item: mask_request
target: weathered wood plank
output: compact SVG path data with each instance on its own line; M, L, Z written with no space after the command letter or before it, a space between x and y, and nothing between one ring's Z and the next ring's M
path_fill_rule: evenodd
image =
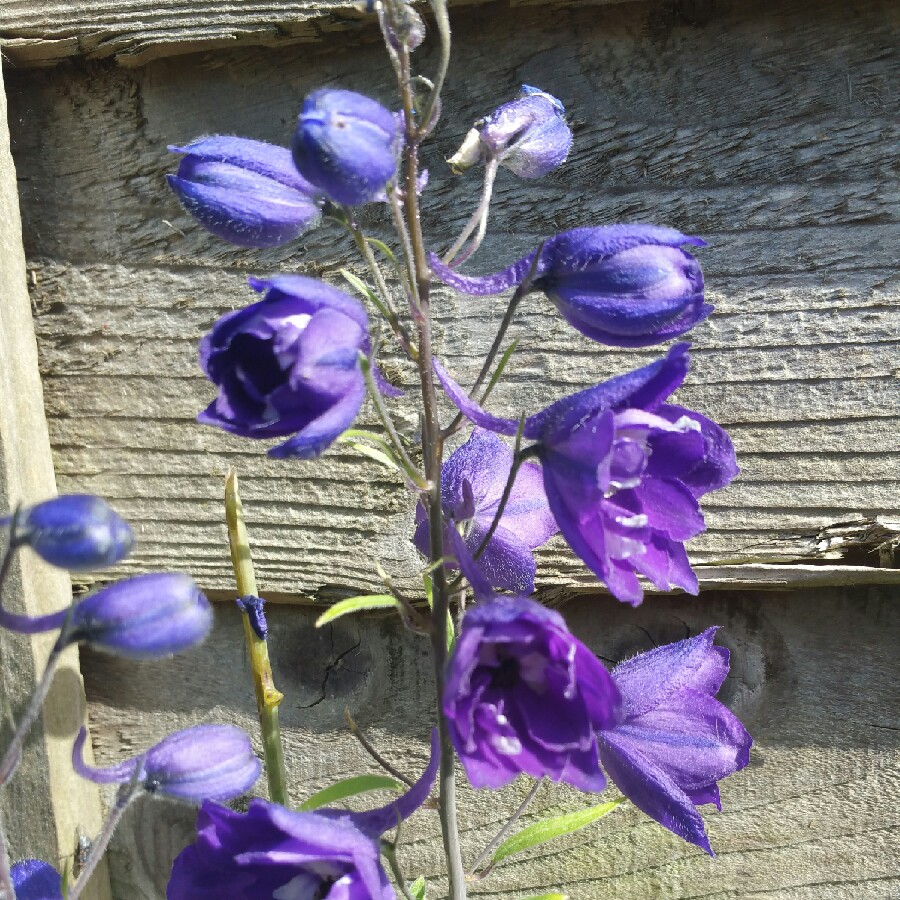
M238 45L276 46L315 42L334 34L356 35L363 28L371 29L371 18L361 15L358 4L345 0L279 0L235 3L231 0L70 0L64 3L53 0L4 0L0 36L5 56L17 66L45 66L79 55L95 58L114 56L121 63L132 67L160 57ZM585 0L553 0L553 6L584 4ZM484 0L451 0L453 6L482 4ZM549 0L513 0L513 5L531 5ZM592 5L627 2L623 0L590 0Z
M895 49L900 11L891 3L869 0L850 11L839 2L822 3L813 18L799 1L762 11L729 2L710 5L701 23L666 18L654 4L562 11L516 9L517 43L508 42L510 15L496 8L458 13L455 73L468 73L466 85L449 86L447 126L431 152L425 223L434 246L445 244L465 219L477 185L449 177L441 160L485 103L474 98L509 92L521 79L544 85L562 96L575 118L576 148L566 167L536 186L501 177L488 242L469 269L484 272L505 264L552 229L620 219L661 220L710 240L702 255L716 315L693 332L694 369L679 398L727 424L742 456L743 477L728 490L707 498L709 531L690 546L698 563L746 558L795 562L815 553L816 534L836 521L897 511L900 494L897 381L900 365L900 286L895 269L898 223ZM403 492L386 474L340 451L315 466L267 461L255 445L191 423L213 393L196 368L196 343L217 315L250 301L244 273L300 268L338 282L337 267L352 262L339 232L325 227L305 237L302 247L256 253L227 247L194 226L161 185L172 164L164 145L207 131L239 132L286 143L301 94L323 80L388 95L390 71L374 42L342 49L327 40L304 51L250 49L154 63L138 70L95 65L13 76L14 125L49 423L61 479L67 489L92 489L111 497L142 529L132 570L174 563L190 568L210 588L231 585L221 519L221 480L231 463L239 466L251 521L261 534L260 577L272 590L320 597L326 585L371 585L373 556L412 578L418 560L409 542L411 513ZM515 414L656 356L655 349L624 355L575 337L545 301L530 298L512 331L522 342L493 408ZM438 291L437 346L463 383L472 379L504 308L504 298L464 298ZM558 540L540 554L544 584L591 583ZM391 357L387 361L401 384L413 389L415 374ZM364 212L374 232L385 230L386 214L375 206ZM401 428L411 433L417 424L410 401L400 409ZM345 507L346 484L355 484L353 508Z
M658 643L679 639L712 624L724 625L718 639L732 651L732 672L721 695L747 725L756 742L749 769L723 782L723 813L706 812L717 860L708 859L628 806L584 832L536 850L473 887L472 896L516 900L527 894L562 888L572 898L748 900L876 900L896 897L900 891L900 749L895 717L899 702L895 649L900 638L900 596L896 588L810 589L787 593L704 594L701 598L655 597L634 611L604 596L568 601L563 610L576 633L609 664ZM270 607L275 678L287 696L282 712L293 801L372 764L345 730L342 713L347 706L379 748L402 769L412 773L422 768L430 711L431 674L423 642L400 633L393 618L368 617L365 628L350 620L318 632L311 626L316 611ZM131 748L148 746L165 732L214 715L254 730L254 709L236 610L222 607L211 641L198 651L163 664L140 666L139 677L114 659L91 654L84 661L97 754L107 764L121 759L123 735ZM191 839L192 811L158 802L141 803L117 837L111 860L116 897L161 899L169 860ZM529 787L523 780L502 793L462 791L464 856L471 861ZM434 812L422 811L404 832L402 855L406 872L437 877L428 895L441 896L439 828ZM526 822L573 805L588 806L590 797L550 786L540 794Z
M25 266L13 166L10 154L4 86L0 76L0 310L0 510L5 511L20 503L33 503L54 495L56 488L42 398L37 351L25 279ZM23 753L22 762L14 779L0 794L0 813L9 845L0 849L14 859L37 856L61 867L70 863L80 834L92 838L101 826L99 795L95 786L75 776L71 766L71 742L83 720L85 701L77 648L72 647L63 655L49 695ZM0 685L3 713L0 723L0 747L6 747L27 704L56 636L52 634L29 637L0 630ZM66 573L50 567L26 551L20 555L4 587L4 603L21 614L40 615L65 607L71 601L71 586ZM84 896L99 900L109 897L108 876L103 865ZM5 551L7 536L5 528L0 538Z

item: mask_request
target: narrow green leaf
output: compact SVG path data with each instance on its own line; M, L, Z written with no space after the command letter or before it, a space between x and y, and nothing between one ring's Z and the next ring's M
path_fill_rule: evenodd
M421 876L409 886L410 893L418 900L426 900L426 884L424 876Z
M349 445L362 455L372 459L380 463L386 467L394 471L402 471L401 467L397 461L392 456L380 449L361 443L355 442Z
M448 609L446 623L446 638L448 651L452 651L453 646L456 638L454 624ZM427 601L430 609L433 609L433 580L429 573L424 573L423 579Z
M480 400L480 404L483 405L500 379L509 361L519 342L517 338L511 342L508 348L504 351L490 380Z
M357 290L369 299L379 312L390 322L391 317L386 306L373 290L354 274L345 269L340 269L341 273L346 280Z
M523 829L501 844L494 853L491 866L508 857L558 837L566 835L585 827L608 814L624 801L624 797L592 807L537 822Z
M299 809L303 811L309 811L338 802L352 796L375 790L391 790L397 792L403 791L404 787L401 783L390 777L378 775L361 775L343 779L332 785L317 792L300 804Z
M317 628L329 623L342 616L365 610L395 607L399 605L395 597L391 595L375 594L350 597L335 604L322 614L315 623Z
M523 900L568 900L568 896L560 893L552 892L546 894L531 896L527 898Z
M423 575L423 582L427 601L430 609L433 609L433 580L430 575L427 573Z
M374 247L382 252L389 261L395 266L397 265L397 260L395 254L387 244L379 239L373 237L367 236L366 241L369 245Z

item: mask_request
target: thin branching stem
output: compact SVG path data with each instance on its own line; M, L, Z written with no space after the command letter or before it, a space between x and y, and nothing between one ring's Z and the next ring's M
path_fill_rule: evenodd
M381 848L382 854L387 860L397 886L406 900L417 900L409 889L397 858L395 845L387 841L382 841Z
M490 159L485 165L484 185L481 200L457 239L443 257L443 262L449 266L456 261L456 265L460 265L476 251L483 240L486 229L494 183L499 164L496 159ZM469 237L477 227L478 233L472 243L458 260L456 259Z
M430 4L437 24L440 42L440 56L437 73L430 94L423 110L419 127L419 139L426 137L434 128L437 123L438 104L449 66L451 45L451 31L446 0L431 0Z
M350 731L366 752L371 756L374 761L393 777L411 787L415 783L414 780L403 774L384 758L370 742L350 715L349 709L345 709L345 717Z
M3 822L2 815L0 815L0 900L15 900L16 895L11 876L8 853L8 845Z
M474 875L480 867L494 850L511 832L513 828L532 802L540 789L543 782L539 779L532 787L522 802L512 815L508 821L501 829L488 843L470 868L470 875Z

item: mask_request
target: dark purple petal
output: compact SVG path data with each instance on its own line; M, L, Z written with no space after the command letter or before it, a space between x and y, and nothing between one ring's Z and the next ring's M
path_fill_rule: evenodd
M476 564L491 586L497 590L509 591L518 594L527 595L533 593L536 566L531 547L516 533L503 526L498 526L483 552L477 557ZM473 555L478 550L486 533L486 528L476 526L466 535L465 544Z
M16 900L63 900L61 876L53 866L41 860L35 859L25 859L13 864L10 870L12 885L15 891Z

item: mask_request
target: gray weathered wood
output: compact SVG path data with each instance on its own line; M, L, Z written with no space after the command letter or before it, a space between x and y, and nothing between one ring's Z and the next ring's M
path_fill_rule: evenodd
M32 503L54 495L56 490L39 374L36 345L27 290L14 170L10 154L4 87L0 77L0 509L4 512L19 503ZM10 784L0 792L0 812L6 829L10 858L40 857L60 867L71 864L79 833L89 838L100 830L101 812L97 787L76 777L71 766L71 743L84 718L85 701L77 648L65 651L44 708L24 749L21 766ZM0 691L2 695L2 723L0 727L0 748L6 747L44 665L56 635L23 636L0 630ZM21 553L4 588L4 602L18 612L37 616L66 606L71 600L71 586L66 572L52 569L27 551ZM110 896L106 868L102 866L84 896L99 900ZM0 535L1 552L5 551L7 534Z
M236 45L278 46L316 42L330 36L355 36L372 22L360 12L360 4L345 0L272 0L250 3L227 0L51 0L0 0L0 39L5 55L17 66L47 66L78 55L101 59L113 56L123 65L138 66L156 58ZM553 0L554 7L584 4L585 0ZM452 0L453 8L481 3L485 0ZM592 5L623 2L627 0L589 0ZM513 5L531 5L536 0L513 0Z
M889 2L869 0L850 9L840 2L822 3L813 17L799 1L765 12L734 4L711 4L696 21L649 4L558 12L549 21L546 9L462 10L455 18L458 43L446 106L446 126L428 157L432 180L425 199L426 231L435 246L446 245L469 213L479 179L451 179L442 161L473 119L525 80L558 92L573 116L576 149L567 165L545 181L525 184L502 174L487 244L467 268L477 272L501 267L554 229L619 220L660 221L706 237L711 247L701 253L716 314L692 333L695 366L678 398L727 424L740 452L743 474L730 488L705 499L709 530L689 547L696 561L802 561L816 555L819 531L857 516L900 515L897 378L900 367L899 285L895 273L898 222L895 48L900 12ZM411 511L405 493L389 475L342 450L314 465L266 461L261 446L194 425L192 419L213 395L196 366L196 343L217 315L250 301L245 274L299 268L341 283L336 269L351 262L346 239L331 227L311 233L296 247L258 253L227 247L194 225L162 185L173 164L165 145L216 130L287 142L301 95L325 81L389 96L390 70L369 31L359 47L325 39L302 50L241 50L156 62L131 72L108 64L12 74L15 135L49 422L61 485L106 494L137 523L141 537L131 570L175 564L193 572L208 588L230 588L221 509L222 478L232 463L240 470L263 582L278 592L325 596L329 586L373 586L372 557L410 578L418 561L409 541ZM658 355L656 348L625 355L574 336L546 301L529 298L512 332L523 341L492 408L515 414ZM503 298L459 298L438 291L438 348L462 382L471 381L503 310ZM543 583L592 585L594 580L557 540L540 553ZM388 363L403 385L414 389L415 374L391 357ZM386 213L372 206L364 214L376 234L386 230ZM415 429L412 400L402 403L401 428Z
M507 864L472 889L472 896L516 900L528 894L561 888L574 900L614 897L618 900L734 900L894 900L900 893L900 750L896 648L900 639L900 594L897 588L803 589L786 593L704 594L701 598L655 597L633 611L607 597L583 597L562 607L574 631L608 663L715 624L723 625L718 640L732 650L732 672L720 695L744 721L756 741L749 768L722 783L723 813L704 809L717 859L712 861L629 806L582 833L527 853L520 865ZM319 632L313 628L315 610L268 607L276 682L287 695L281 711L294 802L340 778L373 767L343 725L345 706L389 759L411 775L422 769L431 711L431 676L425 641L400 634L393 617L342 620ZM220 606L212 639L202 648L165 664L133 668L108 657L88 655L84 663L97 755L108 764L156 741L168 730L203 719L227 719L254 731L255 712L236 609ZM192 837L193 811L158 801L139 804L111 851L115 897L130 900L162 899L169 861ZM465 857L471 861L529 789L524 778L502 793L462 791L462 828ZM439 827L434 811L421 811L403 832L402 858L408 875L440 876ZM543 790L526 820L597 801L554 786ZM439 876L428 897L442 897Z

